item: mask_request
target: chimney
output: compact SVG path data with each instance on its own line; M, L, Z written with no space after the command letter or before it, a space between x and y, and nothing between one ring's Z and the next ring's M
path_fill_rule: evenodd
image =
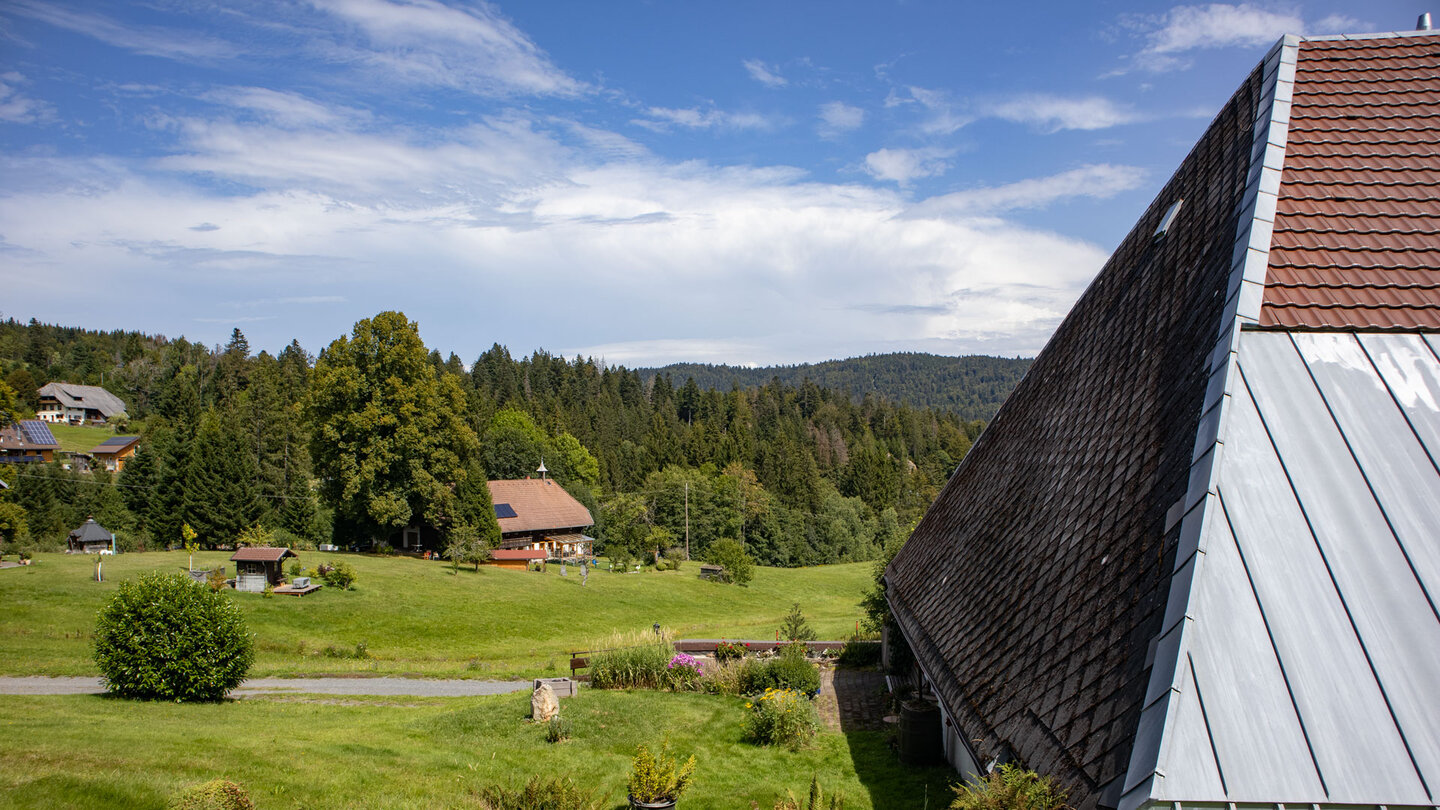
M1431 22L1431 14L1427 12L1419 15L1416 26L1416 30L1421 31L1430 31L1432 27Z

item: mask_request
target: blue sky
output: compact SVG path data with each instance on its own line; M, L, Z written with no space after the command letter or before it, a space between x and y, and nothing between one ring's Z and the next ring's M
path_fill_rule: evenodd
M399 308L419 323L427 345L469 361L494 342L635 366L672 362L793 363L892 351L1033 355L1227 98L1281 34L1409 30L1424 7L1420 2L1246 4L867 2L441 2L437 0L85 3L6 0L0 17L0 316L223 342L237 325L256 347L276 351L295 337L313 353L375 311Z

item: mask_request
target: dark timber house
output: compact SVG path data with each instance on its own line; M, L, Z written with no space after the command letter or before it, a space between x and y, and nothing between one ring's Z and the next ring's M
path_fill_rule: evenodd
M1419 33L1284 39L1247 78L1071 311L886 572L893 615L944 715L946 754L962 770L1007 753L1066 784L1077 809L1435 807L1440 803L1440 180L1440 35Z

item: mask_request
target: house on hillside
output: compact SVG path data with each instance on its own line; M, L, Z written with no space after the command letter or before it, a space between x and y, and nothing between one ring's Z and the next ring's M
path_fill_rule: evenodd
M48 422L65 422L73 424L92 423L104 423L111 417L125 415L126 406L123 401L102 387L81 385L62 382L51 382L40 388L38 392L40 403L37 416L40 420Z
M0 463L46 463L54 461L60 445L48 426L40 420L22 420L0 429Z
M67 552L73 554L77 553L92 554L112 552L116 550L114 535L90 517L78 528L70 532L68 537Z
M943 716L945 754L964 772L1007 757L1060 779L1076 808L1434 807L1440 783L1440 541L1440 121L1440 35L1423 31L1355 37L1285 37L1247 78L1076 304L886 571L887 594L896 624Z
M128 461L138 452L140 436L116 436L107 439L88 452L94 464L112 472L120 472Z
M487 482L502 536L500 548L542 550L557 558L587 557L593 554L593 539L582 533L595 523L588 509L552 479L526 479Z

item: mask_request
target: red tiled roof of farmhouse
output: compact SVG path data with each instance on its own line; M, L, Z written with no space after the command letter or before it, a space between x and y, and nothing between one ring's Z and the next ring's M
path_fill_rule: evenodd
M1300 41L1298 51L1294 92L1260 327L1285 329L1404 330L1440 328L1440 154L1440 94L1434 78L1440 69L1440 35L1411 37L1398 44L1392 39Z
M497 514L497 520L502 533L541 531L588 527L595 523L588 510L553 479L523 479L516 480L489 481L488 485ZM509 505L509 513L503 508Z

